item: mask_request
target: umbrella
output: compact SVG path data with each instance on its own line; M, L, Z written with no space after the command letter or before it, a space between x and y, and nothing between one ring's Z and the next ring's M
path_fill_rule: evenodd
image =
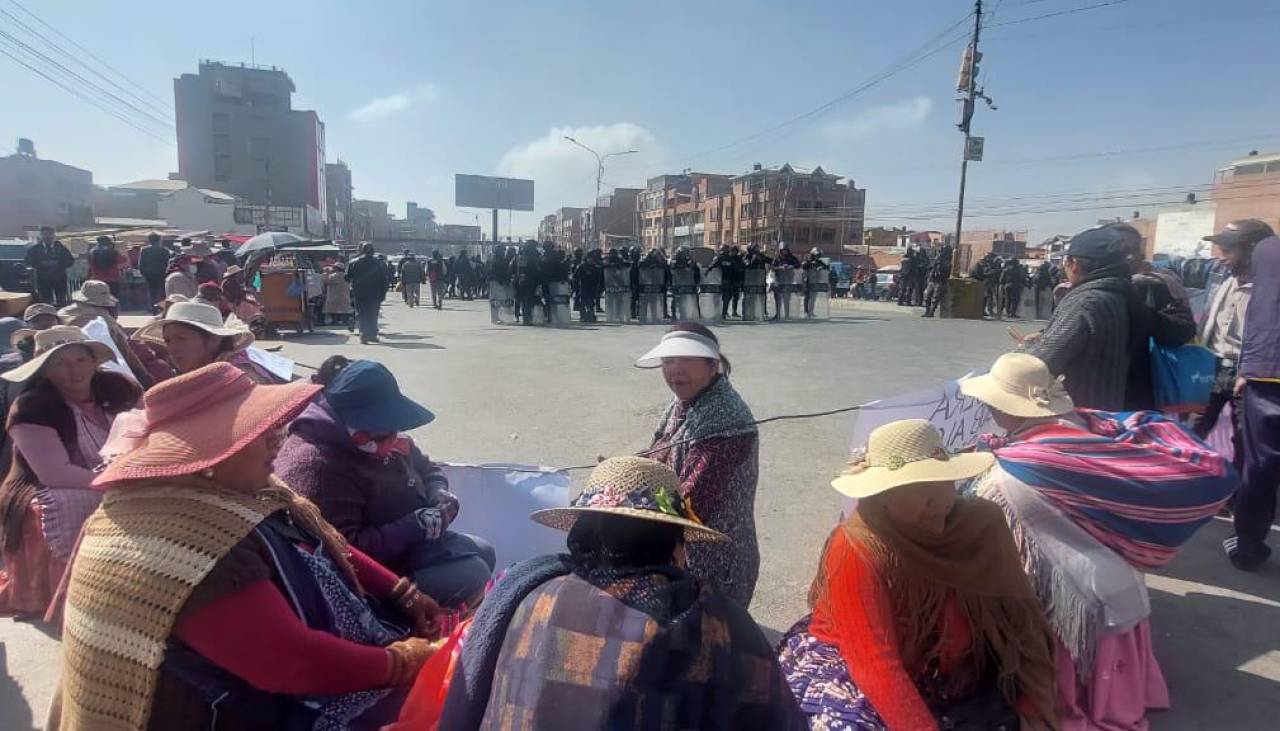
M265 232L252 237L238 248L235 253L238 258L261 251L269 251L281 246L305 242L305 239L294 234L286 232Z

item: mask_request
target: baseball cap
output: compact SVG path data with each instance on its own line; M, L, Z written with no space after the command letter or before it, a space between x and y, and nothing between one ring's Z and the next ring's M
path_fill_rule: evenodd
M1091 228L1077 234L1070 239L1066 253L1068 256L1105 262L1119 261L1128 257L1134 243L1141 241L1141 234L1131 226L1124 224L1110 224Z
M1260 220L1251 218L1233 221L1227 224L1220 233L1203 237L1205 240L1225 247L1254 244L1261 240L1275 235L1273 229L1267 224Z

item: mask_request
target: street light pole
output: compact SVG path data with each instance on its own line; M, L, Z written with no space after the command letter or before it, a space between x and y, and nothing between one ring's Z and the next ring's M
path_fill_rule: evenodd
M594 155L597 161L595 195L591 204L591 228L589 236L593 248L597 237L596 232L598 228L596 217L596 211L604 169L604 161L610 157L638 153L635 149L607 153L603 156L590 147L567 135L563 138Z

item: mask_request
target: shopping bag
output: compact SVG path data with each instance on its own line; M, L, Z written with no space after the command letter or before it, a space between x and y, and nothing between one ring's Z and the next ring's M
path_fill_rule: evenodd
M1231 401L1227 401L1223 407L1214 426L1204 440L1212 449L1220 454L1227 462L1234 462L1235 449L1233 439L1234 431L1233 408Z
M470 624L469 620L456 628L441 647L423 665L401 709L397 722L383 726L381 731L429 731L436 728L440 719L449 687L449 682L461 654L460 641Z
M1151 339L1150 346L1153 391L1157 408L1168 413L1183 413L1199 411L1208 403L1216 377L1217 360L1213 353L1200 345L1162 346Z

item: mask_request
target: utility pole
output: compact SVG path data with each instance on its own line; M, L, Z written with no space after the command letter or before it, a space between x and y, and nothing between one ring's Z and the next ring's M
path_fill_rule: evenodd
M604 161L610 157L638 153L635 149L607 153L602 156L593 149L573 138L566 135L564 139L589 152L595 156L597 161L595 196L592 200L590 210L591 214L590 239L592 243L591 248L595 248L594 243L597 237L595 232L598 228L596 212L604 169Z
M981 54L978 50L982 17L982 0L975 0L974 25L970 44L965 48L957 89L962 95L961 119L958 128L964 133L964 141L957 212L953 246L953 254L952 263L953 273L960 260L960 242L962 233L967 164L971 160L980 161L983 138L975 138L971 136L971 122L977 98L984 100L992 110L996 109L990 98L977 86L978 64L981 59ZM974 140L979 141L975 151Z

